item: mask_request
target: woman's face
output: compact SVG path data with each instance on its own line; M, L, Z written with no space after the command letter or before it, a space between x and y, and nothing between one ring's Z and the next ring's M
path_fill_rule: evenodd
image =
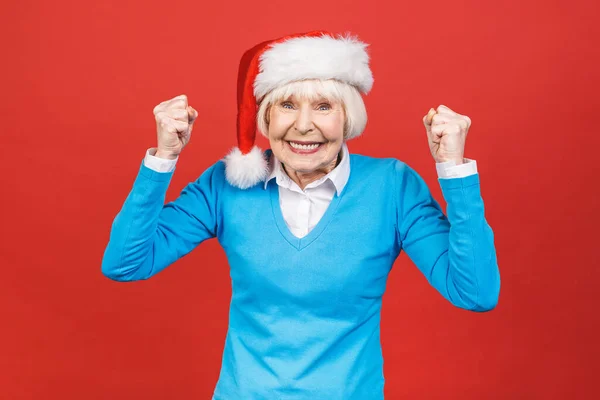
M271 104L269 112L268 136L273 153L286 167L300 173L311 173L329 167L337 157L342 147L345 119L344 109L341 102L322 99L312 101L293 97Z

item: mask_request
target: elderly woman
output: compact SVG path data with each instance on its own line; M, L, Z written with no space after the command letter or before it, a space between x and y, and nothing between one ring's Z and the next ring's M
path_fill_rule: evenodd
M244 55L240 65L238 107L238 148L206 170L197 180L188 184L177 199L164 205L165 194L181 151L189 141L196 112L182 95L155 106L159 146L148 150L130 193L114 221L101 269L108 278L120 281L147 280L194 249L204 240L217 237L227 255L232 283L229 324L220 373L213 399L360 399L382 399L384 391L383 361L380 343L380 309L388 275L398 255L403 249L436 290L454 306L475 312L491 311L497 303L500 285L493 232L486 220L475 161L462 157L470 119L441 105L423 118L448 213L447 218L422 179L406 162L348 153L346 142L362 133L368 120L361 95L369 92L373 82L365 44L352 37L340 37L321 31L289 36L257 45ZM271 150L263 151L253 144L257 130L268 138Z

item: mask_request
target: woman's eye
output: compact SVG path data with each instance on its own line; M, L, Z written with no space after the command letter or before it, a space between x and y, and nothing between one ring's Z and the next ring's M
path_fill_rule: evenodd
M323 110L323 111L331 109L331 106L329 104L325 103L324 103L320 105L319 106L319 110Z
M282 107L284 108L293 109L293 107L291 103L285 102L287 103L282 103Z

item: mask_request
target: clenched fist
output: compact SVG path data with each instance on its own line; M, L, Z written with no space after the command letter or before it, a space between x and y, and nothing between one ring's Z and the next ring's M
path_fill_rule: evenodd
M157 131L157 151L155 155L162 158L175 159L181 152L190 140L193 124L198 115L197 111L188 105L187 95L181 95L172 99L162 102L154 108L153 112L155 116Z
M436 162L440 163L442 162L454 160L458 166L463 163L465 144L468 132L471 125L471 120L468 116L459 114L444 105L440 105L437 109L430 108L428 114L423 117L423 122L426 129L428 141L431 153Z

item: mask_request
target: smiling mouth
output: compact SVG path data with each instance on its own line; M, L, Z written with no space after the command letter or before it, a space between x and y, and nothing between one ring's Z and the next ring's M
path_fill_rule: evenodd
M312 150L316 149L322 145L324 143L318 142L307 142L291 141L287 141L287 142L292 148L300 150Z

